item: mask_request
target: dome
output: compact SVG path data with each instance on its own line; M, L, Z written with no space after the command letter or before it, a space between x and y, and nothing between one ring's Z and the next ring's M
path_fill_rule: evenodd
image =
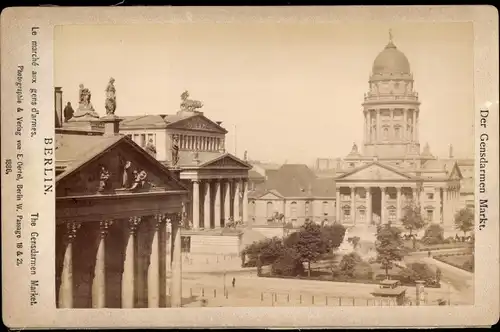
M394 44L390 41L385 48L376 58L373 64L372 71L373 74L402 74L410 74L410 65L408 60L406 56L402 52L398 50Z

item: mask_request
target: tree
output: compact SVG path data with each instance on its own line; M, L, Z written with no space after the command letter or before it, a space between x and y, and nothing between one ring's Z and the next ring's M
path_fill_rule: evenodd
M300 260L300 256L298 252L297 252L295 248L285 248L280 255L276 261L272 264L272 268L273 274L281 275L286 276L294 276L299 275L303 273L303 266Z
M426 225L425 221L422 217L420 210L420 207L412 203L412 204L405 206L403 210L403 216L401 220L403 227L409 231L412 236L412 231L416 230L417 231L421 229Z
M242 251L242 255L247 255L249 259L249 262L256 262L260 255L260 265L267 265L271 264L276 261L281 254L284 249L283 241L277 237L273 237L275 238L260 240L262 241L255 242L248 246Z
M322 231L323 238L326 243L327 247L327 251L330 252L334 248L338 248L341 244L343 242L346 230L345 227L340 224L334 224L332 225L325 225L321 227L321 233Z
M323 236L321 226L312 222L308 222L303 225L299 231L291 235L286 243L292 243L297 252L299 253L300 261L308 263L308 277L311 273L311 262L317 261L322 254L328 252L328 244Z
M398 228L394 227L389 224L385 224L378 227L377 231L376 242L377 260L381 265L381 267L385 270L387 279L389 276L388 270L392 268L395 261L400 261L403 259L405 252L401 236L401 232Z
M474 216L473 212L469 209L467 208L463 208L456 213L455 218L455 229L456 229L463 232L465 237L467 232L472 231L474 224Z
M444 230L440 225L436 224L431 224L426 230L424 234L424 236L422 240L424 243L429 244L429 245L442 243L444 240Z

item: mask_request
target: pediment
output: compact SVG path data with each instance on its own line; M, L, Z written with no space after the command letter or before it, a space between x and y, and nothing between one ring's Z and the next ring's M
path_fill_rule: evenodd
M173 123L166 126L170 129L190 130L195 131L201 131L214 133L225 134L228 132L226 130L209 119L202 115L197 115L192 117L190 117Z
M210 168L231 169L243 169L248 170L252 168L252 166L236 157L230 154L224 154L224 155L208 161L199 166L202 168Z
M391 167L384 165L376 163L371 164L365 165L348 173L344 174L337 178L343 180L364 180L368 181L389 180L408 180L412 177L396 170Z
M277 192L273 190L271 190L265 193L260 197L258 198L261 200L271 200L282 199L283 197Z
M459 180L463 179L463 177L459 168L457 164L458 163L455 163L449 176L449 180Z
M75 161L67 167L65 171L57 177L56 192L56 197L71 196L114 195L147 192L186 191L186 189L180 182L176 180L171 172L131 140L125 138L120 140L115 144L90 156L85 155L86 159L82 159Z

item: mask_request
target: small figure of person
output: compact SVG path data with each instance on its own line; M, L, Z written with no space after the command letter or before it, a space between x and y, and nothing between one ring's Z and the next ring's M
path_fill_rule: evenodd
M232 286L234 289L235 285L235 277L233 277L232 282Z
M430 259L431 255L431 251L428 251L428 256Z

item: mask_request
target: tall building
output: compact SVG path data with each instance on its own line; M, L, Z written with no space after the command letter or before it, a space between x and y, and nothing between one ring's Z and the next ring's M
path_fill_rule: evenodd
M368 92L364 94L363 111L363 142L360 149L355 142L350 152L344 159L319 159L317 163L318 172L323 173L333 165L336 183L336 212L337 220L347 225L383 223L387 222L398 223L402 216L404 206L413 202L419 206L424 217L429 222L441 224L447 232L453 232L453 217L456 211L464 206L471 197L461 198L461 190L464 178L461 170L450 150L450 158L438 159L432 153L428 143L421 148L419 129L421 105L417 92L414 88L414 80L409 61L405 54L398 49L390 36L389 42L374 60L369 81ZM463 163L468 170L470 162Z

